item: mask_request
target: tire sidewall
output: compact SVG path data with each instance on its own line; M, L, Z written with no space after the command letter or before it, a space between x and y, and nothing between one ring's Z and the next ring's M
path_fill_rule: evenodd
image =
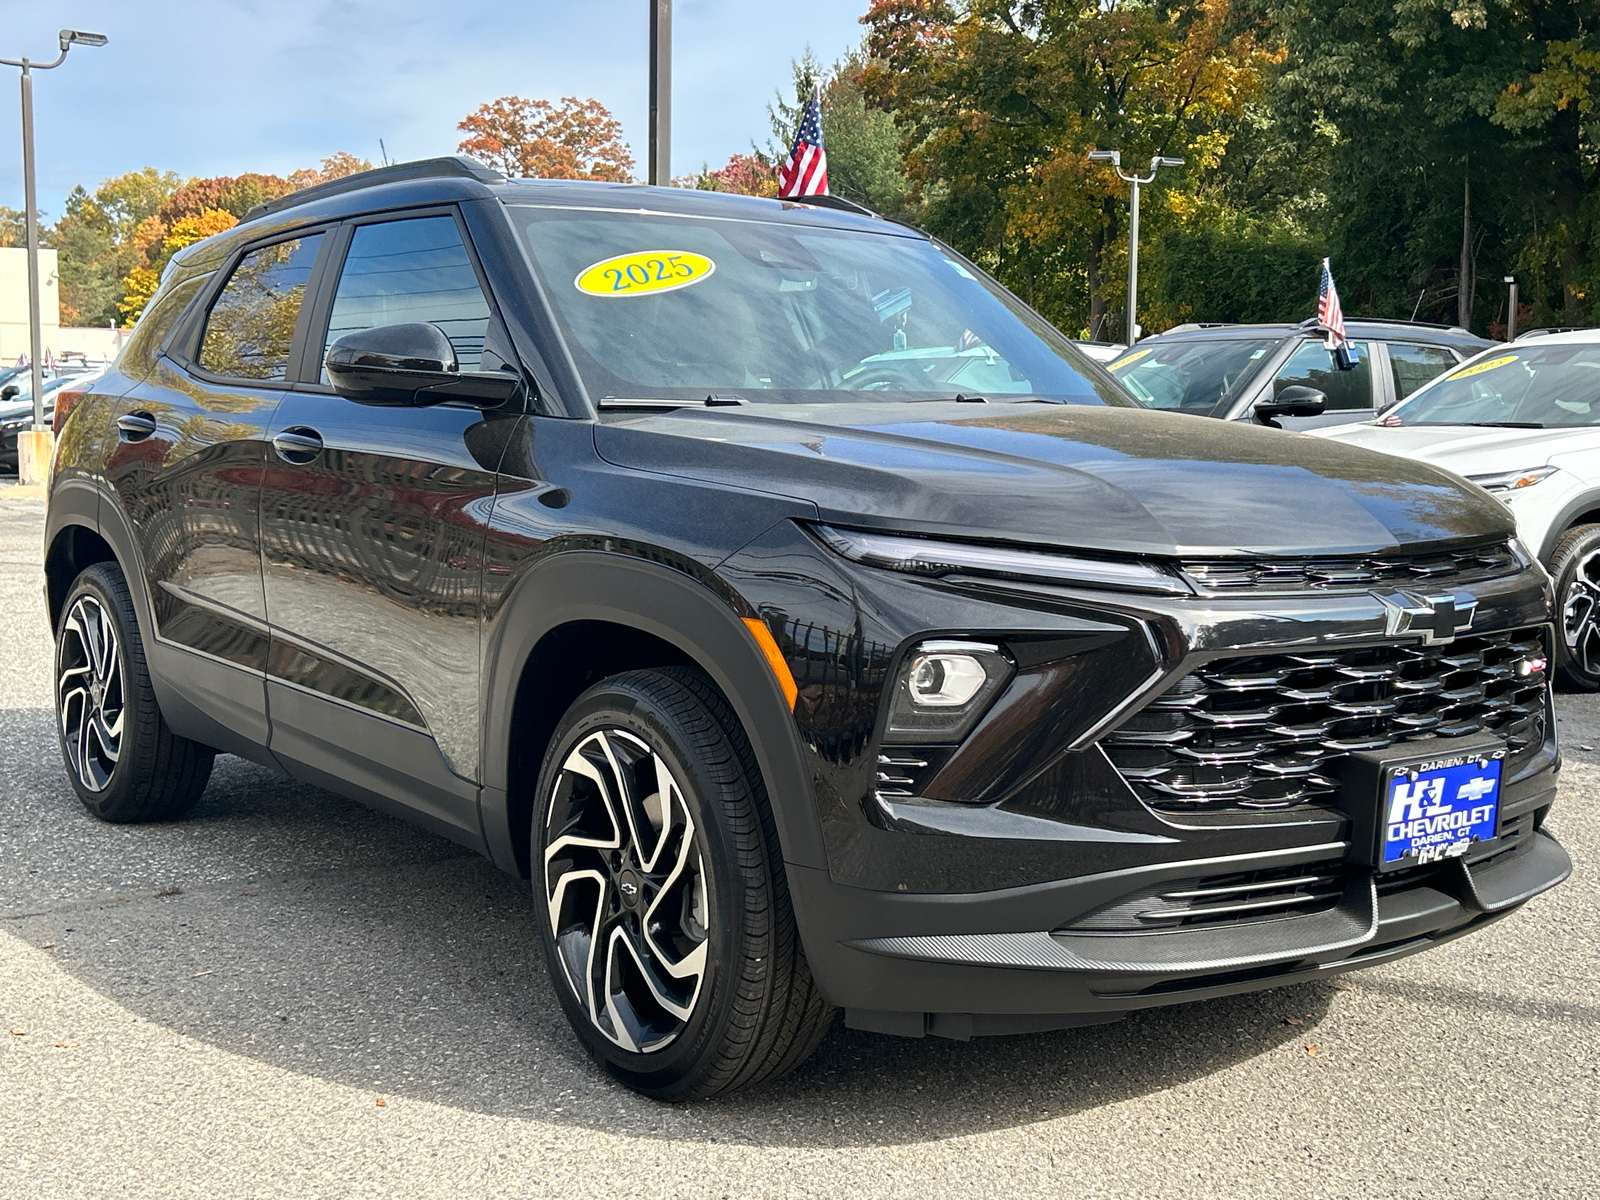
M86 569L76 578L63 604L56 628L52 684L57 742L68 777L81 802L90 813L103 819L115 812L132 786L137 748L135 740L141 723L143 695L133 668L129 639L137 637L125 588L104 564L97 564ZM72 766L62 726L60 682L65 627L75 605L85 594L94 598L112 619L117 639L116 653L122 681L124 721L123 743L108 785L98 793L86 787Z
M645 689L624 679L599 683L574 702L553 737L540 772L531 825L530 860L536 916L554 990L572 1026L591 1054L621 1081L640 1091L675 1090L706 1066L707 1046L716 1040L729 1017L735 997L733 965L747 954L749 939L742 919L747 894L761 883L738 865L738 852L721 799L723 788L691 751L688 741ZM560 766L582 738L607 727L633 733L663 758L679 782L695 822L695 840L706 870L711 921L705 981L690 1020L667 1048L647 1054L628 1052L596 1029L569 982L551 928L543 863L546 824Z
M1556 631L1555 638L1556 666L1561 681L1574 690L1589 692L1600 691L1600 676L1583 671L1569 654L1565 642L1564 617L1568 592L1584 559L1600 549L1600 525L1591 525L1575 531L1566 538L1555 558Z

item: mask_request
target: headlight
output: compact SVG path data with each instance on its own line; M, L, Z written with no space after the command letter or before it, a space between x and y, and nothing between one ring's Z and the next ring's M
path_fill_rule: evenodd
M1176 595L1191 595L1191 589L1177 576L1154 564L1127 560L1099 559L1047 552L958 543L820 526L813 527L825 544L844 557L863 564L928 576L967 573L1092 587Z
M904 661L897 678L886 733L887 742L935 742L960 740L986 709L1014 672L1013 663L997 645L959 640L930 640L917 645Z
M1503 492L1516 491L1535 485L1556 472L1558 468L1546 465L1523 470L1481 475L1472 475L1466 476L1470 481L1491 492Z

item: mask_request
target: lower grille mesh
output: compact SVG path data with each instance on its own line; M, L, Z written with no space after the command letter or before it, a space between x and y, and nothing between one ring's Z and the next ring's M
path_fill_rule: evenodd
M1148 805L1168 812L1279 809L1329 800L1338 787L1331 774L1335 760L1346 753L1379 749L1419 737L1458 737L1488 731L1506 739L1512 760L1542 745L1546 738L1547 648L1543 630L1536 627L1458 639L1445 645L1395 645L1216 660L1195 669L1101 741L1120 774Z
M1350 868L1338 860L1328 862L1169 882L1138 892L1082 918L1059 933L1121 933L1148 932L1264 920L1323 912L1337 904L1350 878Z

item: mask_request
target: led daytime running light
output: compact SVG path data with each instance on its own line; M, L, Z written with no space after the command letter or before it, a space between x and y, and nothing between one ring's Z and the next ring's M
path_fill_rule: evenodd
M1549 465L1522 470L1470 476L1466 477L1472 482L1486 490L1493 492L1514 491L1533 486L1556 472L1557 468Z
M868 565L920 575L939 576L954 573L972 573L1083 586L1172 595L1192 595L1190 588L1178 577L1153 564L1072 557L1059 554L944 542L921 538L863 532L818 525L814 529L827 546L848 559Z

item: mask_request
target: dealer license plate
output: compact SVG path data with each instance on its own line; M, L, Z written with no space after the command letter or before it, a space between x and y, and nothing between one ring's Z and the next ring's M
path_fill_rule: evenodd
M1503 750L1496 753L1473 753L1391 766L1383 772L1382 821L1379 827L1378 868L1384 871L1464 856L1475 841L1492 839L1497 833Z

